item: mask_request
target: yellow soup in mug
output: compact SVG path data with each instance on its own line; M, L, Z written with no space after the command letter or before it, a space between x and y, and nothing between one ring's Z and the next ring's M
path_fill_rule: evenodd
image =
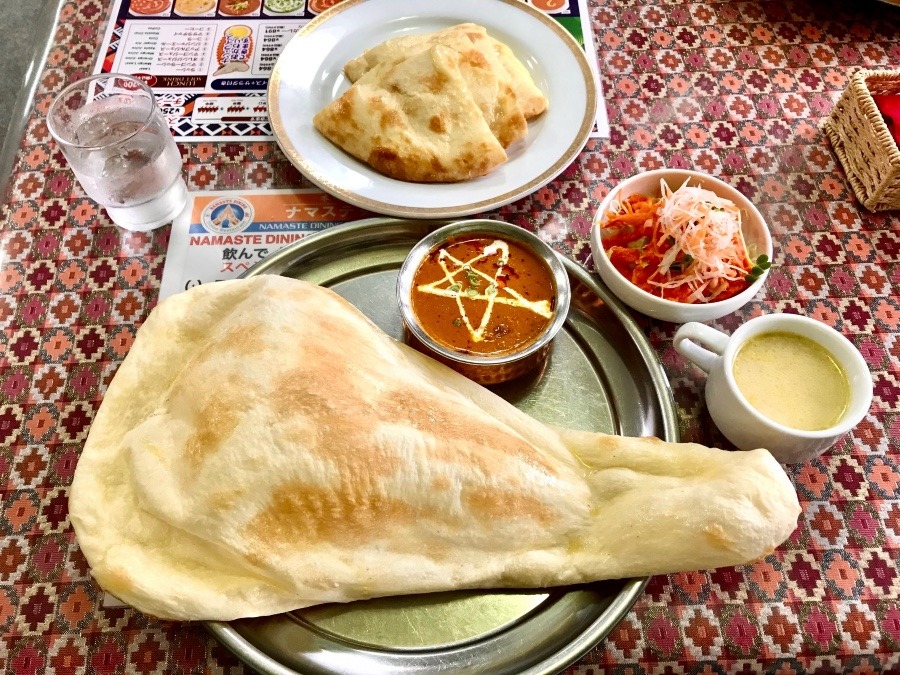
M799 430L816 431L830 428L839 422L850 403L850 386L846 373L831 353L815 341L797 334L786 332L771 332L756 335L740 347L733 361L732 370L738 388L751 405L764 416L782 425Z

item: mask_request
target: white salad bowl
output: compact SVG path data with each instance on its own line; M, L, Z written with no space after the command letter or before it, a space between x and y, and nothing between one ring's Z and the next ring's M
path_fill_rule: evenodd
M659 298L635 285L614 267L607 256L600 237L600 223L614 204L636 193L659 198L661 179L673 192L688 180L690 185L702 187L736 204L741 212L742 233L752 261L764 253L771 262L773 255L772 239L765 220L752 202L732 186L712 176L696 171L673 169L659 169L638 174L621 182L606 195L595 215L591 232L591 245L595 267L605 284L620 300L633 309L655 319L677 323L714 320L735 311L747 303L762 289L768 275L768 268L745 290L727 299L703 303L686 303Z

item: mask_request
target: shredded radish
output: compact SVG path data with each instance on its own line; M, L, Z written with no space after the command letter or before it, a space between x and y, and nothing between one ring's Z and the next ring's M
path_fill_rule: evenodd
M747 273L749 258L742 235L740 210L733 202L703 188L690 186L686 182L674 192L661 180L661 199L657 212L659 227L657 246L671 238L670 245L658 267L656 278L651 277L648 282L660 288L672 288L687 284L691 290L690 298L698 303L711 301L728 286L727 282L743 279ZM671 265L679 260L684 260L686 255L691 262L673 278Z
M674 191L662 180L659 197L634 194L613 205L601 224L603 244L611 263L635 285L659 297L685 303L704 303L731 297L749 286L753 277L751 272L757 269L751 260L742 235L740 209L731 201L701 187L691 186L686 182ZM758 264L768 267L768 260L760 260Z

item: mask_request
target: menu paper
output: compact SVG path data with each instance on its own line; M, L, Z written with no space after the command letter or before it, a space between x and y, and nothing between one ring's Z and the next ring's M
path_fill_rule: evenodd
M267 112L266 92L269 76L282 49L300 28L339 0L113 0L110 19L94 72L129 74L144 80L151 87L176 139L181 142L236 138L274 140ZM599 76L586 0L527 0L529 4L553 17L584 47L600 94L597 119L592 136L609 138L609 129Z
M317 189L303 190L280 190L190 193L187 206L173 222L159 296L160 300L198 285L236 278L273 253L309 235L342 223L360 219L372 215L360 209L344 203Z

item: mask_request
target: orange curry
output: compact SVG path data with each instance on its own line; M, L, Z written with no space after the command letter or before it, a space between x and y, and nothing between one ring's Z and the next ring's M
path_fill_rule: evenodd
M498 356L520 351L535 341L551 322L555 308L555 286L549 267L528 247L516 241L493 237L466 236L450 240L429 252L416 271L413 279L411 303L413 312L421 328L438 344L458 352L488 356Z

